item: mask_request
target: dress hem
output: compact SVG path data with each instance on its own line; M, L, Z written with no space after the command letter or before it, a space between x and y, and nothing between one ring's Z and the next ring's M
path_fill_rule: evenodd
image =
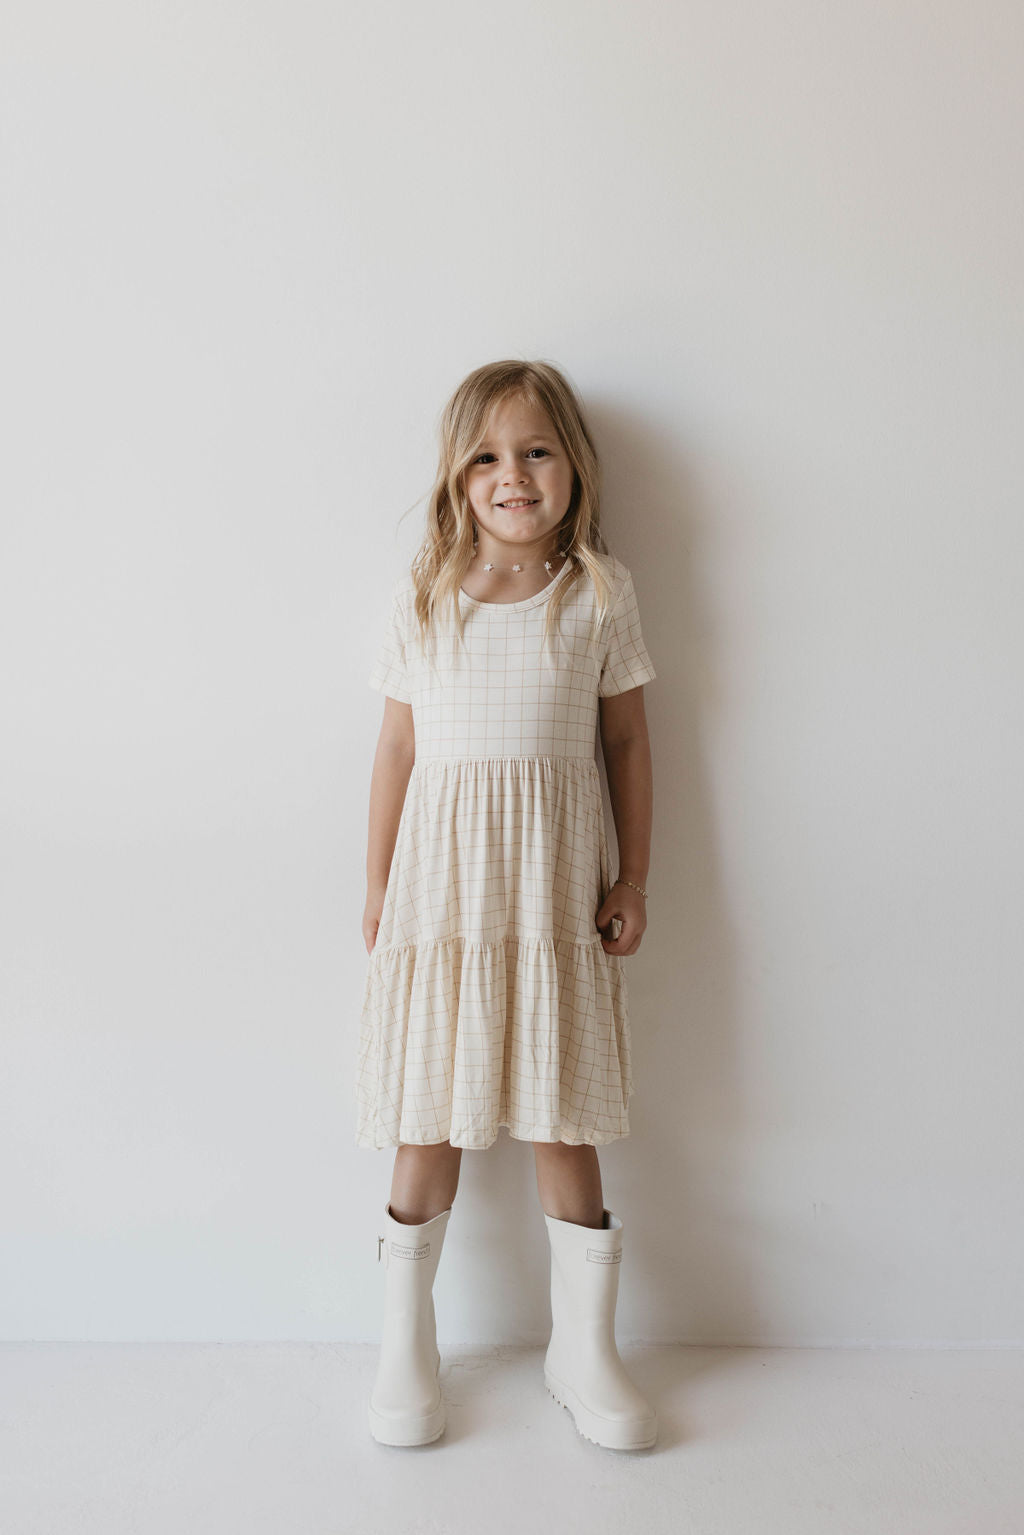
M629 1137L630 1131L626 1129L619 1131L594 1134L576 1139L568 1139L560 1133L519 1132L502 1122L497 1129L506 1128L510 1138L520 1141L548 1144L587 1145L604 1145ZM489 1149L499 1138L497 1130L489 1140L476 1142L445 1139L441 1141L418 1141L406 1139L390 1140L379 1142L357 1137L355 1143L358 1148L379 1150L396 1149L401 1145L423 1146L449 1144L460 1149L479 1150Z
M395 1149L402 1144L422 1146L447 1144L464 1149L478 1150L488 1149L497 1141L500 1129L505 1128L510 1138L521 1141L548 1144L562 1143L572 1145L604 1145L630 1136L628 1120L624 1115L621 1128L607 1131L592 1130L583 1132L574 1137L566 1137L558 1127L525 1127L518 1121L498 1120L491 1131L485 1132L485 1138L479 1140L459 1139L452 1140L450 1136L435 1140L421 1140L399 1134L397 1138L378 1139L372 1134L356 1133L355 1145L363 1149ZM635 1092L635 1086L631 1081L627 1093L627 1104Z

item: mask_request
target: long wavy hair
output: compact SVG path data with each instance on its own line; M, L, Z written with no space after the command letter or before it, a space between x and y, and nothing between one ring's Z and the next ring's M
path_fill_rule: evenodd
M557 550L571 565L547 605L544 632L545 645L557 627L557 612L571 585L589 577L596 593L595 634L610 608L609 553L600 529L601 468L580 400L571 384L557 368L547 362L510 359L487 364L475 369L460 383L444 407L439 422L439 464L426 512L426 533L412 565L416 613L422 642L426 644L436 617L450 613L461 645L465 625L458 594L473 558L475 522L465 488L465 473L481 450L493 407L510 398L523 400L547 413L574 471L570 504L557 530Z

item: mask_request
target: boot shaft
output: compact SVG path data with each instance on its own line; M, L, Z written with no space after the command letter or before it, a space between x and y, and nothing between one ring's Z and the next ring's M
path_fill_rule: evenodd
M369 1407L370 1432L379 1442L394 1445L415 1445L432 1442L444 1430L445 1414L439 1381L440 1356L437 1348L435 1315L432 1290L451 1209L423 1223L411 1224L395 1221L389 1203L385 1206L383 1232L378 1235L378 1259L385 1264L383 1328L377 1374Z
M439 1258L449 1220L452 1212L451 1207L425 1222L413 1224L398 1221L391 1212L390 1203L386 1203L384 1209L384 1232L378 1236L378 1258L387 1265L392 1255L399 1260L419 1262L423 1261L432 1262L435 1267Z
M613 1336L613 1320L617 1301L622 1250L622 1222L612 1211L604 1210L605 1226L591 1229L545 1215L551 1250L551 1303L553 1326L585 1327L589 1331L606 1329Z

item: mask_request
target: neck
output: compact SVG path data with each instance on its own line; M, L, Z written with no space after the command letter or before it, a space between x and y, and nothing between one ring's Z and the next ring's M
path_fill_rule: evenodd
M546 543L510 547L495 541L479 539L474 547L473 564L479 567L489 564L496 570L512 572L517 564L523 572L530 570L550 567L552 575L561 564L563 557L559 553L557 539Z

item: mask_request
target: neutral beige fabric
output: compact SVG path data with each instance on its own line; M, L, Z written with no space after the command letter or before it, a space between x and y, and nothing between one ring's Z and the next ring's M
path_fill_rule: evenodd
M406 793L375 947L369 957L363 998L356 1084L356 1144L377 1148L441 1142L482 1150L494 1142L501 1124L518 1140L600 1144L628 1135L628 1100L633 1091L625 961L604 951L594 917L612 882L596 753L599 699L641 685L657 676L644 645L632 575L620 560L608 559L614 603L595 639L590 638L597 600L588 576L569 589L559 612L555 659L542 652L545 609L553 589L570 573L567 562L544 591L516 603L494 604L459 595L466 621L464 650L459 650L451 620L421 649L408 572L393 588L390 616L369 684L412 707L417 753Z

